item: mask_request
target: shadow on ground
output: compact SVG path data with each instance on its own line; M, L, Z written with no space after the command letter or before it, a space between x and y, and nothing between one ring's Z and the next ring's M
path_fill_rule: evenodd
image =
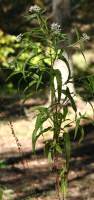
M1 169L0 170L0 185L5 189L12 189L13 191L13 199L16 200L22 200L20 199L26 200L31 197L31 198L35 199L40 197L40 199L58 199L56 198L55 189L55 172L51 170L46 158L45 158L44 154L44 150L45 149L41 148L36 150L36 155L32 155L32 151L27 152L23 151L23 155L19 156L19 154L15 153L15 157L13 154L10 158L8 152L7 152L0 154L0 159L2 160L3 158L3 164L5 164L5 166ZM84 126L85 132L86 132L86 136L84 142L80 144L76 141L76 143L73 143L73 147L72 156L70 163L69 184L69 199L77 199L81 200L88 199L86 194L90 195L88 200L91 200L94 196L93 184L94 182L94 152L93 154L94 146L94 127L90 124ZM71 134L73 131L69 133Z

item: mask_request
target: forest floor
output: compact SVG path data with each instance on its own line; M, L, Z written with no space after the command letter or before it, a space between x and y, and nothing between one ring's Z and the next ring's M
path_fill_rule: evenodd
M58 200L57 195L55 191L55 179L56 175L54 171L52 172L49 164L44 154L44 139L42 138L39 139L37 144L36 155L32 155L32 144L31 140L35 122L35 112L32 112L31 105L35 105L35 100L33 99L27 102L26 108L28 108L28 112L29 114L28 118L20 115L20 104L12 99L10 104L10 99L4 98L6 99L0 98L0 161L4 161L5 163L0 170L0 187L3 192L3 199L0 200ZM87 123L83 125L85 130L86 135L84 141L80 144L76 143L72 145L73 147L71 159L70 164L69 181L69 185L68 200L94 200L94 127L90 120ZM90 6L85 9L85 12L78 9L77 16L79 17L73 21L73 25L78 27L82 32L87 32L91 37L91 38L86 47L86 58L90 64L88 65L93 64L94 67L94 54L93 50L94 46L93 40L94 41L93 35L94 25L93 17L94 13L93 11L94 7L92 2ZM13 123L15 134L18 139L21 146L21 152L19 153L17 145L9 123L10 119ZM75 66L78 62L78 69L82 62L77 54L77 59L73 57ZM78 102L80 109L84 109L85 102L82 101ZM90 107L87 107L88 112L91 117L92 111ZM45 103L39 99L36 100L40 104ZM46 139L51 139L49 133Z
M36 155L33 155L32 150L32 132L34 128L35 121L34 112L30 112L28 117L21 117L9 115L11 116L4 121L0 120L0 160L4 162L0 171L0 185L3 190L3 200L11 200L9 199L16 200L51 200L49 199L58 200L57 195L55 191L55 183L56 173L51 170L51 167L47 159L44 154L44 141L52 138L49 132L46 137L42 138L42 137L38 140L36 148ZM69 181L69 187L68 200L94 200L94 152L93 154L94 146L94 127L90 121L85 122L87 124L82 124L84 128L86 135L84 141L80 144L76 142L71 145L73 146L71 159L70 164L70 169L68 181ZM80 100L79 103L79 107L83 110L86 104ZM13 128L15 133L15 137L10 126L9 123L10 120L12 120ZM19 140L19 145L21 145L21 149L19 153L18 148L15 138ZM91 116L93 110L88 107L88 115ZM70 133L71 135L74 128L73 126ZM71 116L72 118L73 112ZM62 158L59 159L62 160Z

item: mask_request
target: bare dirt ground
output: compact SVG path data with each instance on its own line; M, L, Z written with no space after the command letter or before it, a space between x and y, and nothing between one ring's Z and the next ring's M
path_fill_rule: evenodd
M0 122L0 160L3 160L5 164L0 170L0 185L3 190L3 200L11 200L9 199L18 200L51 200L49 199L58 200L57 195L55 191L55 181L56 175L54 171L52 171L47 159L44 154L44 142L47 138L51 139L50 132L46 138L40 138L37 144L36 155L32 155L32 144L31 139L34 126L35 122L34 113L30 113L28 118L22 117L16 117L11 116L6 120ZM72 155L70 163L69 184L69 193L67 199L72 200L94 200L94 191L93 187L94 183L94 156L93 152L94 146L94 127L88 120L88 124L85 124L84 127L86 135L84 142L80 144L77 143L73 144L73 148ZM15 134L19 141L18 145L21 144L21 152L19 153L16 141L11 129L9 125L9 121L7 121L12 119L14 128ZM88 114L91 116L92 109L91 111L90 108ZM83 105L82 101L80 106L81 110L84 104ZM73 132L71 130L70 134Z

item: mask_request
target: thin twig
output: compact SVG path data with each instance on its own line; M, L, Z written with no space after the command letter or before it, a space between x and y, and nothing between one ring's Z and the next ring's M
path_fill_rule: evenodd
M19 154L23 156L23 152L21 148L21 146L22 146L17 137L14 131L13 125L11 121L8 122L10 123L8 123L10 127L11 131L12 134L16 142L19 153ZM21 161L24 169L26 169L25 162L23 160ZM27 164L28 166L28 162L25 160Z

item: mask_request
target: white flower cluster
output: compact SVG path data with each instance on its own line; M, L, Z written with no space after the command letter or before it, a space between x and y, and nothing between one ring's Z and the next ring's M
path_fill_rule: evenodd
M41 8L37 5L34 5L29 8L29 12L33 13L34 12L40 12Z
M52 23L51 25L51 29L55 34L56 32L56 34L61 32L61 28L59 24L55 23Z
M20 33L16 38L18 42L21 41L23 34Z
M89 40L91 38L85 33L84 34L83 32L82 37L84 40Z

